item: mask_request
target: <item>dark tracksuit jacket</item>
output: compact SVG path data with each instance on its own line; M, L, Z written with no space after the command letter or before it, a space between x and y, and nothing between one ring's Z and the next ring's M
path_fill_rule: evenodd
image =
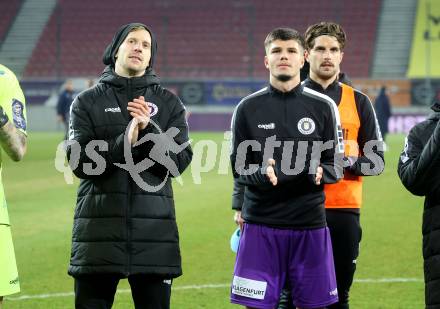
M440 309L440 176L440 103L437 103L432 107L435 112L426 120L413 127L407 136L405 146L400 158L398 166L398 174L404 186L412 193L419 196L425 196L422 227L423 241L424 274L425 282L425 303L427 309Z
M335 147L340 153L342 134L336 120L337 108L331 99L301 85L286 93L269 86L243 99L236 108L232 120L232 145L231 160L235 181L246 187L241 215L247 222L282 228L306 229L326 227L325 218L323 185L314 185L316 166L321 165L324 170L322 183L335 183L341 176L341 166L335 165ZM264 173L267 158L273 158L276 162L275 168L278 179L278 186L272 186ZM315 146L331 141L331 146L321 152L322 148Z
M360 121L359 133L357 139L360 149L364 149L365 144L372 140L382 141L378 127L373 107L368 97L355 89L354 94L355 108ZM358 176L365 176L361 168L362 164L367 164L371 167L369 175L375 175L379 174L383 171L384 163L383 151L375 147L372 152L373 155L363 156L361 151L361 157L358 158L355 163L344 168L344 177L350 179L354 179ZM308 87L318 92L328 96L339 106L342 96L342 89L340 81L347 85L352 85L345 74L340 74L338 79L324 90L321 85L308 78L303 82L304 86ZM235 181L232 198L232 208L236 210L242 210L244 192L246 188ZM327 215L330 212L335 215L342 214L345 216L347 212L358 214L360 209L358 208L326 208ZM288 294L282 293L280 296L286 300L280 300L280 304L279 308L281 308L281 303L287 307L289 300ZM340 298L345 295L343 289L339 293ZM341 118L341 123L344 131L344 123ZM354 257L358 255L358 253L354 253Z

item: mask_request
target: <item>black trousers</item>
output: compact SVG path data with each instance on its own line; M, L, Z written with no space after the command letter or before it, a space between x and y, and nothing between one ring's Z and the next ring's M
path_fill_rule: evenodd
M349 293L353 280L356 267L356 261L359 254L359 246L362 235L362 230L360 225L359 214L344 211L330 210L326 209L327 224L331 235L334 259L339 301L335 304L328 306L328 309L349 309ZM280 300L277 309L291 309L296 307L292 303L290 289L283 289L280 296Z
M75 304L75 309L110 309L113 304L117 286L121 277L117 275L100 274L102 275L85 275L74 278ZM155 277L144 275L133 275L128 277L129 282L134 303L136 309L170 309L171 284L171 280L164 280L164 278Z
M336 276L338 292L339 302L328 307L330 309L349 309L349 293L353 280L356 268L356 264L359 253L359 247L362 236L362 230L360 224L359 214L344 211L330 210L326 209L327 224L331 235Z

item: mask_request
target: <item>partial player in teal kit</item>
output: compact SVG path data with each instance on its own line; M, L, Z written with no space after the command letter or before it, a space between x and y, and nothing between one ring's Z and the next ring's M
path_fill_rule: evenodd
M1 172L3 165L3 157L5 152L13 161L20 161L23 157L26 151L26 141L27 137L26 130L26 118L25 99L17 79L13 72L4 66L0 64L0 168L0 309L2 308L3 296L13 294L20 291L19 279L12 240L10 224L5 196L4 192Z

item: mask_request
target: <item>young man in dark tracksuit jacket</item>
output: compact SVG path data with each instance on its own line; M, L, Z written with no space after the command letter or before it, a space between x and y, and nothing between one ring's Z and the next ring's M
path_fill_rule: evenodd
M343 180L336 184L325 185L326 201L326 219L331 234L339 298L338 303L328 306L328 308L348 308L348 298L355 271L361 237L361 230L359 218L362 196L362 176L380 175L384 167L384 162L381 137L373 107L368 97L347 85L349 83L344 74L339 74L339 64L342 59L342 52L345 42L345 34L339 25L331 23L322 23L311 26L306 33L307 59L310 64L309 75L303 85L330 97L336 102L340 114L345 143L349 145L345 146L346 164ZM292 304L288 293L283 293L278 309L295 307ZM240 208L239 192L241 188L235 185L233 207ZM374 147L369 148L370 142ZM361 151L357 152L357 146Z
M438 102L431 106L435 113L422 122L413 127L407 136L404 149L400 157L398 168L398 173L401 180L405 187L412 193L418 196L425 196L422 227L423 241L424 274L425 286L425 301L426 309L440 309L440 175L440 103Z
M235 180L246 186L242 214L245 221L236 260L231 292L231 302L252 308L274 308L278 302L281 290L286 280L290 281L293 295L299 308L321 308L337 301L337 294L330 240L325 220L323 183L335 183L343 174L339 166L341 157L337 155L342 149L342 135L338 119L337 107L331 99L300 84L299 70L304 61L302 37L293 29L277 28L268 35L265 42L266 55L265 64L270 73L270 85L242 100L235 110L232 122L232 146L231 161Z
M97 85L79 94L72 104L68 146L68 158L73 171L81 180L78 190L77 205L75 209L71 258L68 273L75 278L75 308L111 308L118 283L121 278L128 278L136 308L169 308L172 279L182 275L178 233L175 217L173 194L170 177L178 176L190 163L193 154L188 144L188 129L185 117L185 109L178 97L161 87L153 69L156 50L156 41L153 33L143 24L133 23L121 27L105 51L103 62L107 65Z

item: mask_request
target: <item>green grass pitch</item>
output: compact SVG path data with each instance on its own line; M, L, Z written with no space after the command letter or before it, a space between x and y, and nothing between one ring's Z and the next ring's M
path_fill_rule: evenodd
M22 289L20 294L12 295L5 302L5 309L27 308L38 309L52 309L73 308L73 280L66 273L70 255L70 245L73 211L75 204L77 180L71 185L66 184L63 175L54 168L56 147L62 137L62 133L30 133L28 152L23 162L17 164L5 159L3 176L11 220ZM352 308L360 309L379 308L424 308L424 289L421 250L421 219L423 200L413 196L404 189L397 176L396 169L398 157L403 145L403 135L390 135L388 141L389 149L386 154L386 168L382 176L364 179L364 203L361 219L363 230L363 237L356 275L351 294ZM219 145L217 159L213 170L201 174L201 184L194 184L191 168L183 175L184 185L174 184L177 217L180 233L184 275L173 282L172 308L179 309L212 308L217 309L240 308L229 304L229 287L235 257L229 248L229 238L235 227L232 219L233 213L230 208L231 196L231 174L219 174L220 143L224 141L222 133L195 133L191 135L195 144L202 140L212 140ZM114 308L133 308L127 282L123 280L119 286L120 292L116 297Z

